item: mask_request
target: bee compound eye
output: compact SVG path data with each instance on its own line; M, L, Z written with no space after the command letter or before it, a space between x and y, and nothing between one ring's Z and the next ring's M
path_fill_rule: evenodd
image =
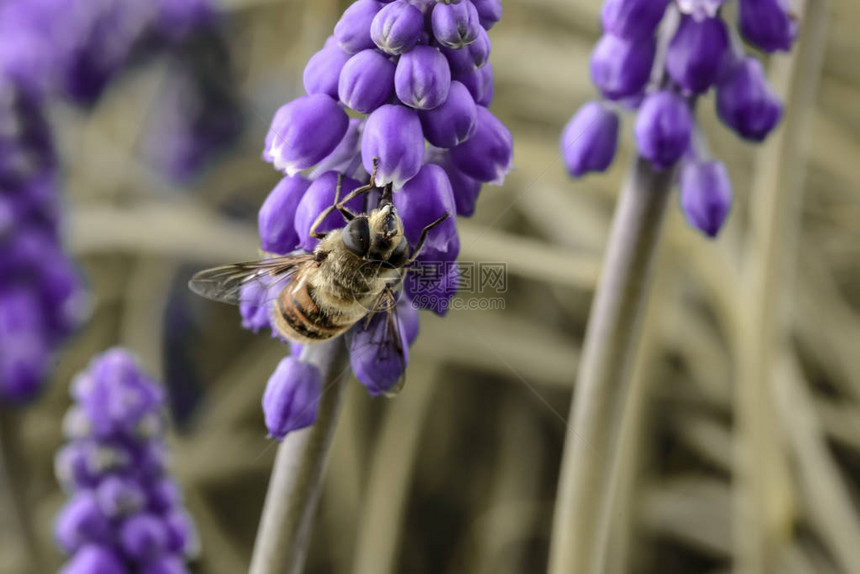
M366 217L357 217L349 222L342 233L342 237L345 247L355 254L363 257L367 254L370 244L370 233L368 221Z
M403 237L388 259L388 263L394 267L398 268L404 265L407 261L409 257L409 246L405 237Z

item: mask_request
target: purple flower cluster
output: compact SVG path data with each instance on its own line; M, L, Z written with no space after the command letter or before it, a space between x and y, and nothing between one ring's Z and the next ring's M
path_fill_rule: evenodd
M135 0L8 0L0 6L0 59L19 83L35 89L59 94L81 104L89 105L97 100L111 80L130 63L144 54L154 52L152 47L182 40L197 28L209 26L215 16L210 0L161 0L146 2Z
M156 105L158 112L147 129L144 146L148 157L159 170L177 183L187 183L199 174L237 140L243 126L242 110L236 89L237 82L230 65L230 54L221 35L214 28L210 30L197 29L195 33L182 40L170 54L169 82L165 85Z
M55 519L55 542L71 557L61 572L65 574L186 574L185 560L197 551L197 537L191 518L183 507L180 487L167 473L167 454L163 439L164 427L163 413L164 393L160 386L141 372L133 356L124 349L114 348L94 358L87 369L76 377L71 387L75 402L64 419L64 432L69 442L57 454L55 463L58 478L71 497Z
M41 100L0 72L0 402L21 403L33 398L38 392L50 366L51 355L85 316L86 302L80 278L73 263L63 251L60 242L57 164L53 143L44 115Z
M57 159L44 111L51 97L61 96L82 104L92 104L121 70L140 55L155 52L155 46L185 47L197 33L210 29L214 15L211 0L159 0L151 3L137 0L8 0L0 3L0 350L0 401L21 402L34 397L47 373L55 350L80 323L86 312L84 292L75 266L61 248L59 183ZM165 132L160 133L161 149L171 149L173 163L161 166L169 173L185 175L201 166L204 160L234 138L239 128L235 99L224 93L223 83L213 87L211 67L194 66L191 84L198 98L190 103L187 96L178 107L182 117L167 116L170 127L183 126L186 130L170 134L170 146L164 145Z
M282 255L298 248L311 251L318 242L307 235L315 218L334 201L338 175L343 176L342 196L366 182L377 160L376 184L394 186L394 203L403 221L409 245L414 249L423 228L447 212L453 217L431 231L417 263L427 268L452 270L460 248L455 215L472 216L482 183L501 184L512 165L512 135L488 109L493 97L493 72L489 63L490 43L487 32L502 16L500 0L398 0L392 1L358 0L346 9L323 48L310 58L302 76L306 94L277 109L265 143L264 159L286 175L264 202L259 215L260 240L265 251ZM352 331L351 360L354 373L373 395L383 392L398 380L404 367L401 361L384 362L377 355L373 337L385 313L378 313L368 325L362 324ZM268 394L292 392L311 406L318 396L318 374L306 373L295 359L286 359L273 376ZM457 278L447 271L425 290L426 307L441 315L456 290ZM244 326L256 330L269 325L266 306L250 298L241 308ZM300 405L289 424L273 425L267 412L270 433L275 437L313 422L315 406L309 412ZM414 305L403 303L399 315L406 349L418 333ZM326 232L345 225L340 215L334 212L318 229ZM281 412L292 411L299 399L282 402L272 398L265 402ZM375 208L375 200L359 198L349 208L359 212ZM416 300L407 283L404 301Z
M683 161L680 179L683 210L689 223L711 238L717 235L731 207L732 187L723 164L709 158L701 137L696 137L695 112L698 97L716 88L716 111L721 121L743 139L761 143L782 119L782 105L768 85L760 61L743 53L740 40L731 36L736 32L721 19L722 0L606 0L601 13L604 32L591 57L591 76L603 99L586 103L567 124L561 137L561 148L569 173L576 178L593 171L604 171L611 165L617 150L620 110L627 106L638 110L634 132L639 153L661 171ZM797 34L797 25L786 0L739 0L739 33L751 44L764 51L789 50Z

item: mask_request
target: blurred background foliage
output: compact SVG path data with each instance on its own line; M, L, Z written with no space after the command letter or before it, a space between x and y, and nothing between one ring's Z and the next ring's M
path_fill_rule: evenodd
M715 155L726 160L737 196L730 222L713 243L688 228L674 206L669 217L633 381L635 399L623 422L625 464L617 483L619 506L609 568L614 573L717 573L731 570L736 549L732 524L746 511L733 502L733 490L752 479L762 486L751 502L765 508L761 530L778 572L860 573L860 352L860 66L860 5L854 0L831 0L823 46L800 45L798 55L773 58L770 68L776 89L788 100L789 123L762 148L742 143L718 124L709 95L698 113ZM308 573L534 573L545 568L557 475L578 354L616 196L632 158L632 136L626 123L620 160L608 174L571 183L566 177L557 148L558 133L573 111L595 93L588 78L588 56L599 31L599 0L510 0L503 19L491 32L497 95L491 108L514 132L516 170L501 187L484 187L475 218L461 223L462 261L506 262L509 280L503 311L453 311L443 320L425 313L404 392L395 400L373 399L352 383L337 430L308 562ZM52 381L38 403L1 414L6 475L0 505L0 574L54 572L63 559L51 541L51 521L64 499L53 475L53 454L62 443L61 417L70 403L68 381L94 354L119 343L139 353L146 368L168 385L173 418L173 465L201 534L203 552L192 568L200 574L234 574L247 568L275 449L265 437L260 401L267 377L286 350L278 341L241 330L236 309L196 298L184 287L192 271L256 256L256 210L279 176L259 158L270 117L281 104L300 93L303 64L323 43L346 3L329 0L220 0L225 53L202 47L194 68L238 90L245 120L241 140L201 175L180 186L163 177L144 133L168 95L176 62L167 56L128 70L89 111L54 105L50 115L63 159L67 243L84 270L93 296L92 318L58 358ZM766 265L756 227L756 199L772 188L789 195L772 254L786 261L773 290L758 294L745 278L745 265ZM753 479L733 473L735 446L749 429L736 425L739 409L767 430ZM757 305L775 302L776 335L755 321ZM750 358L745 350L765 348L773 337L773 350ZM819 75L814 54L824 53Z

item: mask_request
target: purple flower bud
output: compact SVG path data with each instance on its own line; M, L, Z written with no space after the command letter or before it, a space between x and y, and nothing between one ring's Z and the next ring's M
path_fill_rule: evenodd
M409 349L402 325L399 325L402 353L396 352L396 344L386 337L394 335L388 331L387 312L378 312L373 315L369 322L362 320L353 328L349 344L351 366L357 378L366 388L372 396L377 396L391 389L402 377L408 362Z
M448 96L445 102L435 109L418 111L425 137L432 145L442 148L451 148L465 141L472 136L476 128L477 111L474 99L467 88L461 83L457 81L452 81Z
M338 98L338 83L342 68L350 58L349 54L345 52L335 43L327 43L325 47L317 52L308 60L303 73L303 84L307 94L325 94L333 98Z
M57 453L55 457L55 475L66 490L84 489L93 487L97 484L99 477L90 461L95 454L95 448L92 443L84 442L75 442L64 446Z
M81 491L74 496L63 508L57 516L54 527L55 538L60 546L68 552L73 552L85 544L109 542L111 533L110 524L107 517L100 508L94 494L89 491Z
M350 119L349 126L346 133L341 141L332 153L318 163L311 173L309 179L314 180L327 171L337 171L343 173L351 173L354 169L353 163L359 154L360 150L361 133L364 125L364 120L356 118Z
M798 31L798 23L795 16L791 13L788 0L739 0L739 27L741 32L746 40L767 52L782 51L790 50Z
M140 572L142 574L189 574L188 570L179 558L172 556L162 556L162 557L153 562L146 565L143 568Z
M262 249L268 252L279 254L283 254L293 251L299 243L299 238L295 230L294 221L296 209L301 199L311 183L300 175L287 176L282 179L267 197L260 209L258 219L258 224Z
M105 478L99 485L95 492L99 506L104 514L112 518L132 514L142 509L146 501L146 496L140 485L134 479L116 475Z
M512 166L513 150L513 142L511 133L503 123L484 107L478 106L477 111L477 128L473 136L465 142L451 149L450 154L455 166L465 174L479 181L501 185Z
M447 314L451 298L456 294L459 284L460 273L458 264L454 262L440 261L426 261L415 266L407 277L405 283L405 290L413 305L419 309L427 309L442 317Z
M46 338L46 323L42 306L33 293L22 287L0 292L0 371L0 398L18 403L31 399L38 393L49 366L50 352Z
M478 37L473 43L458 49L449 48L444 46L440 48L447 60L452 73L458 76L468 74L485 66L488 62L491 49L490 41L486 31L479 30Z
M149 510L161 514L181 504L183 499L181 490L176 482L169 477L163 477L152 484L148 493Z
M606 0L603 5L601 16L604 32L631 41L642 40L652 37L667 7L671 0Z
M163 476L167 468L169 461L169 454L162 440L160 438L156 440L149 440L134 451L134 458L133 463L135 471L140 478L147 481L154 480Z
M117 553L108 547L97 545L88 545L83 547L77 552L72 560L61 569L60 574L128 574L129 572L124 565Z
M730 210L732 199L732 189L730 180L724 165L718 161L702 162L691 161L684 166L681 178L681 203L683 211L689 224L698 229L711 238L716 237L722 226Z
M168 540L167 530L163 521L155 515L147 513L141 513L130 517L123 522L119 531L119 545L123 552L128 558L138 562L146 562L157 558L166 552Z
M445 152L435 154L429 157L427 161L441 167L446 172L452 188L456 207L457 216L469 217L473 215L475 210L475 206L482 184L481 182L468 176L461 171L453 164L449 153Z
M591 171L600 172L605 171L611 164L616 154L620 121L616 112L604 103L593 101L583 105L564 128L561 139L561 152L570 175L577 178Z
M480 20L480 22L484 29L489 30L501 19L503 11L502 7L501 0L471 0L477 10Z
M394 90L395 64L377 50L369 49L355 54L344 66L340 76L338 92L340 101L355 111L368 114L388 101Z
M470 0L466 0L456 4L437 3L433 9L431 19L433 34L439 44L455 49L459 49L476 41L481 30L478 11Z
M266 138L263 158L274 164L275 168L291 176L314 165L332 152L343 138L349 125L349 120L346 114L331 97L324 94L315 94L298 98L282 106L276 113Z
M749 57L742 60L730 71L724 81L718 86L716 104L718 114L722 121L730 127L743 138L758 142L763 141L779 122L783 112L782 105L766 80L762 66L757 59Z
M419 109L433 109L444 103L448 95L451 82L451 71L445 58L437 49L429 46L416 46L414 49L402 55L397 63L395 75L395 90L400 101L409 106Z
M398 55L411 50L420 39L424 30L424 16L419 9L402 0L398 0L384 6L373 19L371 27L371 38L378 48L389 54Z
M465 74L457 75L454 79L464 84L472 95L476 104L485 107L489 107L492 102L494 93L493 73L492 64L487 61L487 64L477 70L474 70Z
M459 249L459 241L456 225L456 207L450 183L444 170L436 165L428 164L423 166L417 175L404 185L402 189L394 194L394 204L403 222L405 235L411 247L415 248L423 229L447 213L449 218L428 232L421 255L423 260L443 260L448 261L456 259Z
M594 49L591 60L591 76L594 83L606 98L615 100L635 95L644 89L649 79L656 51L656 37L650 36L638 41L630 41L608 34L603 36Z
M362 137L361 147L362 163L368 173L372 172L374 158L378 158L379 163L376 181L378 185L393 183L395 187L399 187L417 174L422 164L424 152L424 137L417 111L398 105L384 105L377 109L368 117Z
M721 18L708 18L698 21L693 17L685 16L681 20L677 31L668 48L666 65L668 73L674 81L686 91L697 94L706 92L715 81L729 44L728 32Z
M319 240L310 236L311 227L321 212L334 204L338 180L338 174L334 172L327 172L311 183L295 210L294 226L299 238L301 248L310 251L314 249ZM342 215L336 210L332 210L315 231L322 233L328 232L343 227L345 223ZM344 177L341 184L340 199L342 199L361 184L358 181ZM363 211L362 197L356 197L345 205L354 213Z
M660 91L646 97L639 111L635 126L635 137L641 155L648 159L658 169L667 169L678 161L688 149L691 137L693 121L688 104L682 97L668 91Z
M193 522L187 512L180 510L173 510L164 515L164 520L167 531L167 546L168 552L188 556L196 554L197 536Z
M315 421L321 393L321 376L319 370L313 365L301 361L293 357L285 357L280 363L268 381L262 402L266 425L270 436L279 441L283 440L289 432L310 426Z
M374 47L374 43L370 36L371 22L384 5L374 0L358 0L346 9L334 29L334 36L343 50L354 55L360 51Z

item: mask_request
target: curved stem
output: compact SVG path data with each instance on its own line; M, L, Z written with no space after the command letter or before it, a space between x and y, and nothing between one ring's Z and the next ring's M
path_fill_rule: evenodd
M658 172L645 160L639 157L634 165L633 172L622 193L613 224L603 273L596 292L585 340L564 450L551 542L549 572L553 574L582 574L596 572L600 551L597 544L617 432L613 425L628 396L631 362L638 340L637 331L648 283L653 256L657 246L673 177L673 170Z
M327 456L335 428L344 390L349 379L349 370L344 368L347 356L344 341L337 339L327 343L307 346L302 353L302 360L317 365L327 383L323 390L316 422L313 426L289 434L279 446L255 543L249 574L298 574L302 572L316 509L323 482L323 474Z

